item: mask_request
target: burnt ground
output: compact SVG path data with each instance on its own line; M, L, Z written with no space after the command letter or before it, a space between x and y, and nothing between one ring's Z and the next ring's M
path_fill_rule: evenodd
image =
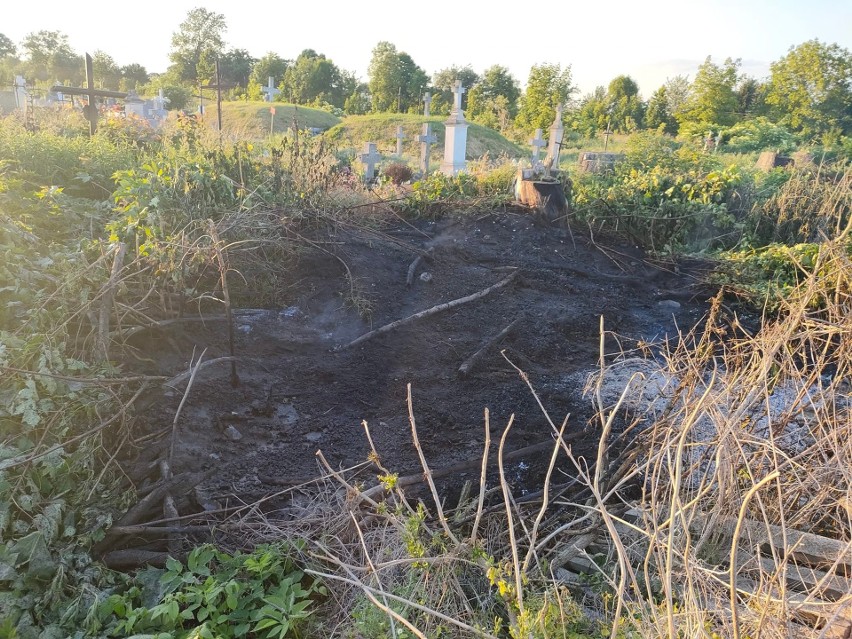
M613 355L691 328L704 314L709 293L689 266L654 263L622 240L590 238L588 233L540 225L528 216L497 212L491 215L392 224L377 232L347 226L300 253L284 295L289 304L277 309L236 311L236 348L240 385L231 387L228 364L208 366L194 381L178 423L173 472L213 469L203 491L220 505L232 494L249 499L319 473L315 452L320 449L333 466L347 467L365 460L370 451L360 422L366 419L384 464L403 475L419 469L411 438L406 405L406 383L411 383L420 440L432 468L437 468L482 455L484 407L490 409L492 437L498 439L511 414L516 416L507 445L508 451L549 439L550 429L527 387L499 350L526 372L556 422L571 413L567 433L583 431L592 416L589 401L582 399L578 373L595 368L599 357L599 316L605 317L607 353ZM172 375L187 370L191 355L207 348L205 359L228 355L227 328L224 321L178 323L163 331L142 333L133 344L157 363L158 373ZM338 348L373 328L486 288L506 277L512 266L521 270L514 283L478 300L416 322L348 349ZM183 393L184 384L161 400L146 418L152 431L171 424ZM468 377L458 375L459 365L516 318L520 321L499 346L491 348ZM534 482L541 458L514 463L512 473L516 483ZM430 250L409 288L406 284L407 269L419 252ZM349 267L357 293L355 305L341 259ZM593 434L574 445L590 449L597 441ZM371 314L359 314L358 305L371 307Z

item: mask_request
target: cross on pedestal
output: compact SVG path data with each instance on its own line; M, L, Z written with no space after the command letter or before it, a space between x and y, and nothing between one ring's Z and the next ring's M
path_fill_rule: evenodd
M420 157L420 168L421 172L424 176L428 175L429 170L430 150L431 144L437 142L437 137L431 132L431 123L423 123L422 134L415 137L416 141L420 143L421 150Z
M75 88L59 85L52 87L51 91L56 92L60 92L66 95L71 95L86 96L89 102L83 110L84 117L89 121L90 135L94 135L97 128L98 113L94 98L101 97L107 97L123 99L126 98L126 94L121 92L101 90L95 90L93 71L93 64L92 57L86 52L85 58L86 88Z
M403 127L401 126L397 126L396 137L395 135L397 141L396 146L396 156L402 156L403 142L405 138L403 131Z
M430 117L430 112L432 97L430 92L426 92L423 99L424 105L424 117Z
M461 80L456 80L453 85L452 90L454 94L454 105L452 109L453 114L457 113L462 115L462 95L467 91L462 85Z
M540 150L548 144L542 137L542 129L538 129L536 129L535 136L530 142L533 148L532 161L533 169L539 162Z
M358 158L365 166L364 181L368 183L374 179L375 175L375 165L381 160L381 156L377 153L377 143L367 142L364 148L364 153L359 154Z
M274 86L275 77L269 76L267 85L261 89L264 94L264 101L273 102L276 96L282 92Z
M548 151L547 156L545 161L545 165L554 169L558 170L559 166L559 159L564 133L564 127L562 122L563 114L563 106L561 103L556 106L556 114L553 122L549 129Z

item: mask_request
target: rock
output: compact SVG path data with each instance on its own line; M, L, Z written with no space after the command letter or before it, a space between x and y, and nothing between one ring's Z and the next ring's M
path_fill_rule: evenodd
M292 425L299 421L299 415L295 408L289 403L279 404L275 411L274 417L286 426Z
M316 432L311 432L307 434L306 433L305 438L308 442L315 443L319 442L323 437L322 433Z
M246 324L242 324L237 327L237 330L246 334L250 333L252 331L252 327L250 325Z
M225 430L225 436L232 441L236 442L241 440L243 436L237 428L230 424Z
M656 306L662 310L673 311L679 310L681 308L681 304L674 300L667 299L657 302Z
M432 274L428 272L422 272L419 278L422 282L426 282L426 283L430 282L433 278Z

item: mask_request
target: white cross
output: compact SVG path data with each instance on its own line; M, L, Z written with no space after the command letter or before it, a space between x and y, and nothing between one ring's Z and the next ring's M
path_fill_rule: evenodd
M455 98L454 103L453 112L461 112L462 108L462 95L467 91L462 85L461 80L456 80L453 85L452 90L454 94Z
M402 142L405 138L405 135L403 133L403 127L401 126L397 126L396 139L397 139L396 152L397 157L402 155Z
M550 128L548 151L545 163L554 169L559 169L559 158L561 150L561 145L564 135L564 127L562 122L563 112L563 104L559 103L556 107L556 113L554 121Z
M381 156L377 152L377 143L367 142L364 148L364 153L359 154L358 158L365 166L365 182L371 182L375 176L375 165L381 160Z
M273 102L276 95L280 94L280 90L275 87L275 78L269 75L268 80L268 84L266 87L262 87L262 91L265 95L264 100L268 102Z
M423 100L425 104L424 109L424 117L430 117L430 112L432 97L430 92L426 92Z
M415 137L416 141L420 143L421 147L420 162L420 169L424 176L428 174L430 154L430 146L437 141L437 137L431 132L431 123L423 123L422 134Z
M533 168L537 165L539 161L540 150L548 144L542 137L542 129L536 129L536 130L534 139L529 142L533 147L532 162Z

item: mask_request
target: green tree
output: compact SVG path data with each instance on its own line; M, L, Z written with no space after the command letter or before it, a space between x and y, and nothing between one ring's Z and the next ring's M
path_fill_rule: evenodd
M479 82L472 86L467 94L467 109L466 114L474 121L485 126L503 131L507 129L510 123L517 116L517 106L520 95L519 83L510 73L506 67L495 65L484 71Z
M674 112L680 126L680 132L692 135L701 134L709 130L733 125L739 119L737 111L738 105L735 89L738 83L740 60L727 58L722 65L716 65L709 55L699 68L686 101Z
M644 106L640 96L638 84L630 76L620 75L613 79L608 86L606 98L607 108L607 121L612 131L627 133L633 132L642 126L644 115Z
M737 100L737 112L741 118L748 118L767 114L767 108L766 99L769 85L749 76L743 76L739 84L736 88L735 93Z
M17 54L16 48L12 40L5 35L0 32L0 59L13 57Z
M453 65L438 72L432 77L431 86L434 91L431 111L436 114L448 114L453 106L454 100L452 88L456 80L460 80L466 91L462 95L462 109L467 113L469 102L469 90L480 80L478 76L469 65L464 67Z
M285 97L296 104L309 104L327 102L342 109L347 95L344 76L340 70L331 60L311 49L307 49L301 52L295 61L287 70L284 77L283 92Z
M781 121L806 137L818 136L833 129L839 129L847 135L852 134L852 58L848 50L835 44L828 45L816 40L810 40L790 50L786 56L772 64L767 101L770 105L774 106Z
M344 110L347 115L362 115L367 113L371 110L371 105L368 86L364 83L359 83L345 100L344 106Z
M92 55L94 79L97 85L102 88L109 90L118 90L122 75L119 67L111 56L100 50L96 50Z
M243 49L231 49L225 53L219 58L221 79L224 83L228 83L243 87L247 86L253 67L257 60L251 56L247 50Z
M398 51L392 43L384 41L377 44L373 51L369 68L369 87L373 112L390 111L416 111L419 107L420 100L428 81L428 76L413 60L407 53Z
M672 113L672 109L670 105L667 86L663 85L656 90L650 99L647 106L644 122L645 127L649 129L662 130L662 132L672 135L676 135L678 130L678 123Z
M70 81L77 84L82 80L84 73L83 59L71 49L67 35L57 31L49 31L43 30L26 35L22 44L22 49L27 59L27 73L40 80L57 80L61 82Z
M524 94L520 100L520 107L515 122L517 127L525 133L531 133L537 128L545 129L551 125L555 115L555 109L558 104L567 102L576 89L572 84L571 69L570 65L563 70L559 64L542 64L532 66Z
M147 84L150 80L149 75L145 67L137 63L132 63L121 67L121 72L122 80L121 84L122 90L135 90L143 85Z
M224 15L198 7L189 11L184 21L179 25L179 29L172 36L170 58L172 65L169 71L180 81L196 84L203 80L211 78L214 72L215 60L222 55L225 46L224 37L227 27Z
M286 71L291 62L282 58L277 54L273 52L269 52L253 64L251 77L257 83L263 86L267 85L269 76L272 77L276 86L283 82Z

